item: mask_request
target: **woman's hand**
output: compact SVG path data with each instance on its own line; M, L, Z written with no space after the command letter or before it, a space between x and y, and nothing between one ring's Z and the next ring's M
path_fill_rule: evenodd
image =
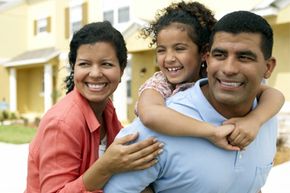
M163 144L157 141L156 138L152 137L142 141L128 145L128 143L134 141L138 137L138 133L135 133L116 139L108 148L102 157L101 157L84 173L83 177L83 181L87 191L94 191L103 188L104 184L110 179L110 177L116 173L127 171L138 170L145 169L152 166L158 161L156 157L162 152Z
M145 169L152 166L159 161L155 158L162 152L163 143L158 142L156 138L152 137L142 141L128 145L128 143L134 141L138 137L138 133L134 133L136 134L131 134L115 140L109 147L106 151L104 155L100 158L106 166L108 172L112 174L125 171Z

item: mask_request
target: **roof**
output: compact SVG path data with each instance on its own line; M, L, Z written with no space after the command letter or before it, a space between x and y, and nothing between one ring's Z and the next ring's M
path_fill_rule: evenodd
M49 61L51 59L59 55L60 53L61 52L53 47L49 47L51 48L47 48L29 51L23 53L13 58L5 63L4 64L5 67L20 66L34 64L41 63L45 63Z
M4 10L8 9L17 5L23 2L23 0L0 0L0 12Z
M126 39L133 35L136 31L139 31L142 26L141 24L134 22L132 23L128 26L127 27L122 33L122 34L124 37L124 39Z
M264 0L262 1L254 7L251 11L259 15L264 16L270 16L277 15L280 10L284 8L290 4L290 0Z

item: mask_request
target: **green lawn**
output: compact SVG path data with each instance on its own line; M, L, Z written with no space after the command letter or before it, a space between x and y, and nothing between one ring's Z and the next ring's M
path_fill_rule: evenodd
M32 139L35 134L36 130L35 128L26 127L22 125L0 125L0 142L10 143L14 144L18 144L29 143Z

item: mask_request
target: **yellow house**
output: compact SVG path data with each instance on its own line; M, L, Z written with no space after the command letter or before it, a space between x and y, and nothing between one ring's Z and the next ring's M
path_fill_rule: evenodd
M65 0L61 1L53 0L27 0L25 1L15 1L12 5L8 2L6 7L3 7L0 13L0 22L2 26L0 41L2 46L0 48L0 60L1 64L0 69L1 76L0 81L0 86L1 90L0 97L9 104L9 110L17 112L29 118L39 117L55 103L59 97L64 96L63 80L67 72L67 56L69 41L73 32L85 24L99 16L93 10L89 10L88 3L94 8L100 9L97 1L75 1Z
M136 101L139 86L158 69L155 63L155 55L154 48L148 48L149 40L144 40L139 38L138 30L147 22L153 19L156 11L170 4L172 0L95 0L14 0L12 4L0 6L1 41L0 52L0 99L8 103L10 111L15 111L29 118L39 117L59 99L64 95L63 79L67 73L67 58L69 41L73 32L85 24L91 22L100 21L104 19L111 21L124 35L129 52L129 63L120 85L113 97L119 118L125 122L134 119L134 105ZM234 0L221 0L217 1L207 0L198 0L214 11L217 19L226 13L235 10L250 10L260 14L268 20L274 29L275 37L274 55L277 59L278 65L268 84L279 89L284 93L289 105L290 101L290 90L285 82L290 82L290 69L288 64L290 52L290 0ZM284 111L290 111L289 106L285 105Z
M265 7L261 6L262 7L256 7L253 11L265 17L272 26L274 33L274 45L273 54L277 60L277 66L274 72L268 82L268 84L278 89L283 92L286 98L286 102L281 112L284 113L290 114L290 87L286 85L290 80L290 69L289 65L290 53L290 6L289 1L281 1L283 0L272 3L270 6Z

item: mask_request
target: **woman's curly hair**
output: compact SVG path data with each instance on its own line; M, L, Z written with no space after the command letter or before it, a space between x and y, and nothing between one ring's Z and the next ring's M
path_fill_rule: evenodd
M209 42L210 35L213 27L216 22L216 20L211 10L210 10L203 5L197 2L187 2L182 1L178 3L173 3L169 6L163 9L158 10L155 16L155 21L151 22L148 27L142 28L140 33L141 37L146 38L151 37L152 40L149 46L151 47L156 44L158 33L164 28L174 22L184 24L189 27L188 34L194 43L197 44L200 52L204 51L205 47Z

